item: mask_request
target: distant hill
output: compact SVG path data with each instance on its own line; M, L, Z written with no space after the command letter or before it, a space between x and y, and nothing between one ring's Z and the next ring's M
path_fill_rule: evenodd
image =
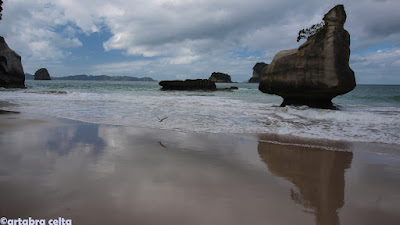
M98 75L71 75L73 76L57 77L52 77L52 80L82 80L101 81L156 81L149 77L138 78L136 77L120 76L116 76ZM26 73L25 75L25 79L28 80L32 80L34 79L34 75Z
M34 75L33 74L25 73L25 80L34 80Z

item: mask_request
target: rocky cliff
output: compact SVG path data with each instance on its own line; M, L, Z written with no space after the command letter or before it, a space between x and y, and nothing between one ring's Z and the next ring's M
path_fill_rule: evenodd
M4 38L0 36L0 87L11 88L25 88L24 82L25 84L25 76L21 61L21 56L16 53L16 52L9 48Z
M278 95L285 98L281 106L290 105L307 105L311 107L326 108L335 108L332 104L331 100L338 95L344 94L354 89L356 85L353 70L349 67L350 45L350 35L344 28L344 24L346 20L346 14L343 5L337 5L328 12L324 17L325 27L314 35L308 38L308 40L297 49L287 50L279 52L268 67L263 70L261 81L259 86L259 90L265 93Z
M253 68L253 74L251 78L250 78L248 82L251 83L259 83L261 79L263 69L269 65L263 62L258 62L258 64L257 62Z
M42 68L36 71L34 76L34 80L51 80L50 75L47 69L46 68Z

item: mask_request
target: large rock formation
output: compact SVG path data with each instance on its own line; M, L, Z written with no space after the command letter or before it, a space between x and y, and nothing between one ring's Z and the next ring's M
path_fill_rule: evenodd
M36 71L34 76L34 80L51 80L48 70L46 68L42 68Z
M16 53L16 52L9 48L4 38L0 36L0 87L11 88L25 88L24 82L25 84L25 76L21 61L21 56Z
M353 70L349 67L350 45L350 35L343 27L346 20L346 14L343 5L337 5L326 14L323 19L326 26L320 31L311 37L297 49L287 50L279 52L268 67L263 70L262 77L259 87L259 90L265 93L278 95L285 98L281 106L290 105L307 105L311 107L326 108L334 108L331 101L335 96L344 94L354 89L356 85Z
M205 79L198 79L196 80L187 80L183 81L179 80L167 81L162 81L158 84L162 86L162 90L203 90L212 91L217 90L216 87L215 82Z
M217 83L232 83L230 75L224 73L218 72L213 72L211 76L210 75L209 80Z
M251 78L250 78L248 82L251 83L258 83L260 82L263 69L269 65L263 62L258 62L258 64L257 62L253 68L253 74Z

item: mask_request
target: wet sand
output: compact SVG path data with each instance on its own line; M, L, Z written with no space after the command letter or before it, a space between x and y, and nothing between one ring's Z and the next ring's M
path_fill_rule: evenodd
M267 135L250 135L198 134L118 126L99 125L22 113L10 113L2 112L0 116L0 217L49 219L61 217L72 220L73 224L272 224L318 224L323 225L352 224L394 224L400 224L400 146L304 140Z

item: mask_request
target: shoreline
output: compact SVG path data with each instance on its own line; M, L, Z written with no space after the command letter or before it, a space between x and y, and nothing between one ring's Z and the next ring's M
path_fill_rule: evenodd
M375 142L365 142L341 140L336 140L300 137L297 136L268 133L224 133L184 131L171 129L142 127L138 126L124 125L101 123L96 123L88 121L79 120L35 113L13 111L9 111L0 109L0 114L18 114L22 116L26 116L33 119L40 119L68 124L85 124L97 126L124 127L135 129L139 129L157 132L173 132L197 135L206 135L229 136L233 138L245 138L251 141L259 141L274 144L296 146L301 147L318 148L326 150L339 151L358 151L361 149L370 149L376 148L386 150L383 152L376 152L377 154L386 153L394 151L398 151L400 157L400 144L394 144ZM366 152L375 153L370 150ZM393 149L392 151L388 151L387 149Z
M30 92L4 92L3 100L12 102L16 105L5 107L5 109L44 114L92 123L118 125L201 133L244 133L253 134L264 133L290 135L305 138L325 139L350 142L381 143L400 145L399 138L398 119L396 115L399 111L392 99L382 98L387 89L383 88L372 89L362 88L356 90L346 98L339 96L334 103L343 106L344 110L334 111L313 109L306 107L277 107L281 102L280 97L262 94L257 88L241 83L239 92L231 93L214 93L216 94L162 92L153 85L114 85L110 83L98 84L94 83L91 92L86 89L87 84L73 83L54 84L37 82L33 84ZM376 99L372 96L362 97L372 91L378 92ZM364 101L370 98L375 99L371 104ZM160 123L157 117L168 119Z
M399 179L400 163L399 151L388 146L335 142L311 143L303 139L299 146L289 137L246 134L226 134L194 133L110 125L101 125L26 113L0 113L0 193L2 197L1 216L8 218L41 218L52 219L60 217L72 220L72 224L102 224L107 223L156 224L242 224L249 222L256 224L322 224L326 225L349 224L397 224L400 219ZM344 152L316 148L315 144L339 148ZM278 144L273 142L293 142L288 144Z

